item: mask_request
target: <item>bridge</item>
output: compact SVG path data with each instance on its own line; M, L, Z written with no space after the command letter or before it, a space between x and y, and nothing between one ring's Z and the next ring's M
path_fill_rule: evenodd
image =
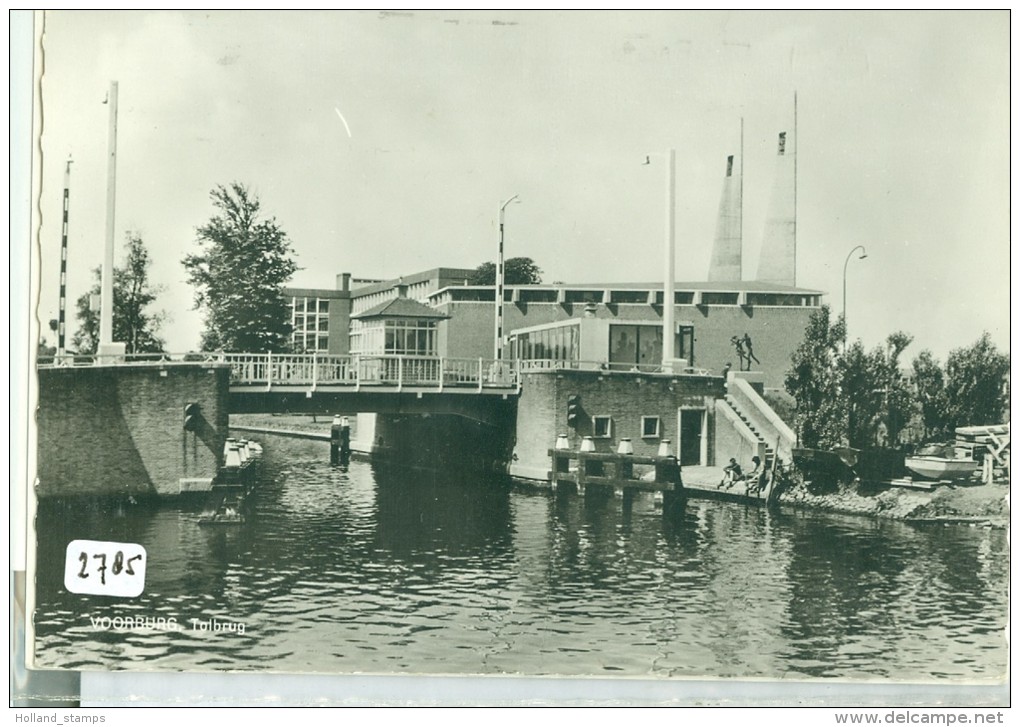
M396 355L358 355L190 352L181 354L158 353L115 356L69 355L62 357L40 357L39 368L75 368L87 366L132 366L164 371L171 367L194 366L229 366L229 411L233 413L323 411L398 413L450 413L485 419L495 401L505 402L518 396L521 384L520 367L513 361Z
M483 470L510 459L520 391L520 373L512 362L389 355L338 356L321 354L162 353L133 355L40 357L37 363L38 395L37 428L40 493L45 496L106 495L170 496L208 490L221 464L232 413L378 413L371 435L373 453L423 458L432 466L468 465Z

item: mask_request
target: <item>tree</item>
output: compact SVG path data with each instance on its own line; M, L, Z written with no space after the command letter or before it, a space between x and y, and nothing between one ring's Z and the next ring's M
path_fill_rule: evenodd
M914 397L901 371L900 356L913 339L907 333L897 332L887 336L885 347L877 347L866 354L860 341L855 341L840 358L841 388L847 406L847 424L846 435L850 446L861 448L878 445L896 446L916 407Z
M163 290L161 286L154 286L149 282L150 255L141 237L137 232L128 232L126 236L126 259L123 267L115 267L113 278L113 296L112 337L114 341L123 342L127 353L142 353L163 352L165 343L158 333L166 317L164 312L149 312L148 308ZM72 339L72 345L78 353L92 354L96 352L99 339L100 318L99 311L91 310L90 301L91 296L99 296L101 291L101 268L94 268L93 273L95 281L89 291L78 298L76 304L78 327Z
M540 284L542 271L530 257L516 257L505 260L504 265L504 274L505 284L513 285ZM478 266L469 282L473 285L496 285L496 265L492 262L485 262Z
M860 340L855 340L839 359L840 381L841 392L845 395L847 416L846 425L846 438L850 446L855 447L869 446L874 443L877 427L883 408L883 391L878 387L882 377L882 362L880 352L866 353Z
M846 428L846 404L841 388L841 376L837 365L840 346L843 340L844 324L841 317L833 324L830 320L830 308L823 306L811 315L803 340L792 356L792 367L785 379L785 388L796 400L795 421L801 445L810 448L830 448L842 445Z
M947 394L945 388L945 378L941 365L928 349L920 352L912 364L912 381L922 423L922 438L927 441L944 438L949 430L949 415Z
M947 406L947 430L960 426L1002 423L1008 405L1008 397L1006 391L1006 377L1009 372L1010 362L1008 355L999 352L992 342L988 333L984 332L977 342L966 348L956 349L948 355L945 371L945 387Z
M906 377L904 377L900 357L912 341L913 337L903 332L896 332L887 337L887 345L883 369L885 398L884 403L888 441L889 446L895 446L900 443L900 435L907 428L917 408L917 401Z
M286 234L276 223L275 218L260 219L260 200L242 184L233 181L228 187L219 185L209 193L217 212L207 224L197 229L198 244L202 246L201 253L186 256L183 261L189 283L196 287L195 308L206 308L205 326L201 343L203 350L223 350L257 352L281 351L287 347L291 330L289 306L282 293L282 287L298 268L292 259L293 251Z

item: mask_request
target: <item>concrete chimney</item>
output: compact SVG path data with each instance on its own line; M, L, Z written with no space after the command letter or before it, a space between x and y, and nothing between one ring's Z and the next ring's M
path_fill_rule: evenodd
M779 134L777 149L775 180L764 232L757 276L757 280L792 286L796 285L796 197L795 193L796 173L796 157L795 138L791 141L788 134L784 132Z
M758 269L757 280L792 286L796 286L797 208L797 158L799 143L797 132L797 96L795 92L793 110L793 133L781 132L778 138L775 181L764 233Z
M708 277L708 281L740 281L742 277L742 184L741 173L734 174L734 156L730 154L727 158L726 176L724 178L718 213L716 231Z
M336 285L337 289L343 292L349 292L350 290L351 273L342 273L336 276Z

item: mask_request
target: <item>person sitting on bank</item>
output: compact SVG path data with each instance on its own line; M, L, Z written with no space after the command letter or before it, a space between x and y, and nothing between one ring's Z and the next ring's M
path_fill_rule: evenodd
M746 476L747 490L749 494L752 490L759 491L763 488L766 471L762 464L761 458L756 455L752 458L753 470Z
M734 482L740 481L743 477L742 469L734 458L730 458L729 463L724 469L724 476L717 488L724 486L730 487Z

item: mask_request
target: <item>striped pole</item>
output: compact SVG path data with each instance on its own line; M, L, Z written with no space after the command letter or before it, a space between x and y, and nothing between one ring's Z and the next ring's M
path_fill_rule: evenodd
M68 159L65 168L63 198L62 236L61 249L59 299L57 356L62 357L65 353L66 288L67 251L68 243L69 196L70 166L73 160Z

